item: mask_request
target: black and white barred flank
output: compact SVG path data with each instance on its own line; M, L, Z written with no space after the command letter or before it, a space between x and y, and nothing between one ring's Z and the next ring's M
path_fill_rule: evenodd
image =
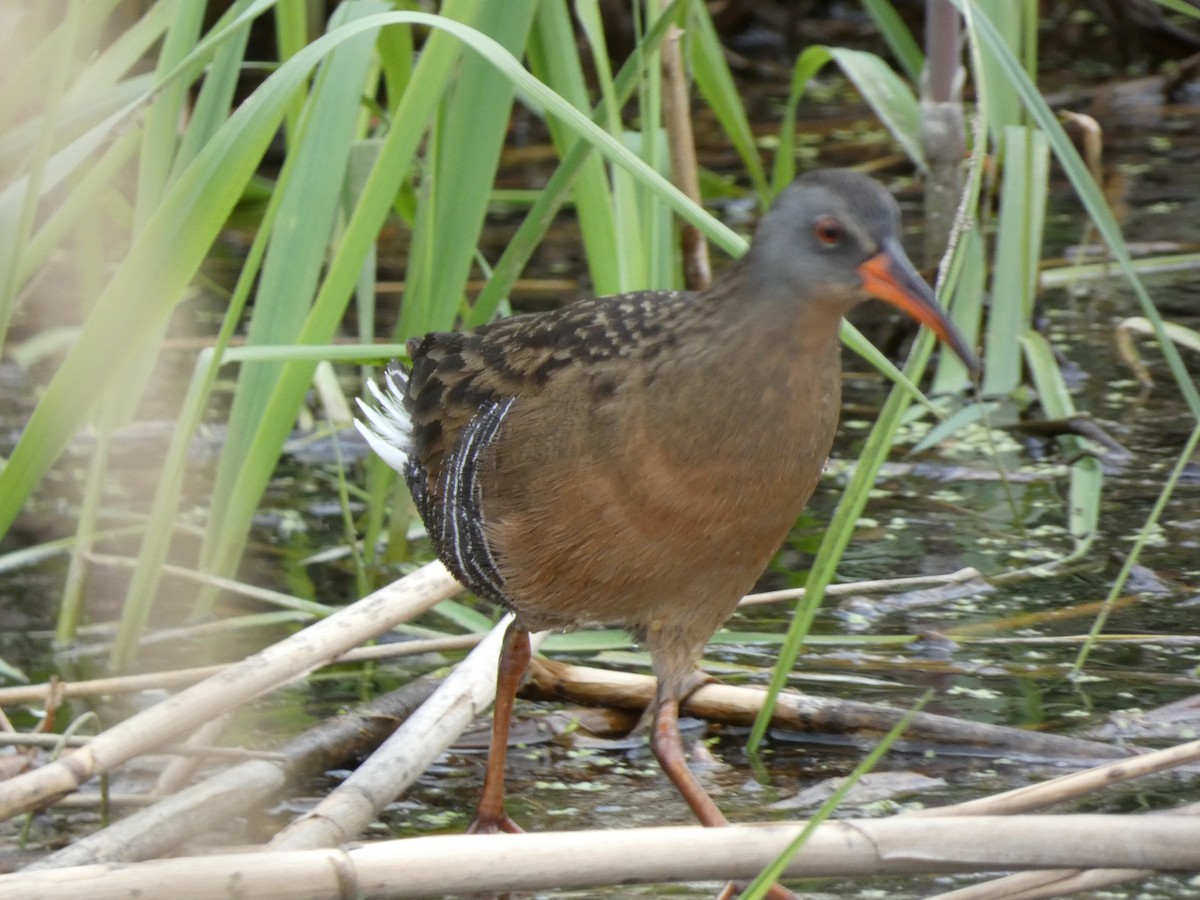
M413 421L407 405L408 373L395 363L385 371L385 389L369 382L376 406L357 400L367 422L356 420L355 425L374 451L391 467L403 475L438 554L458 580L484 598L507 606L504 583L486 538L481 489L478 477L480 459L494 440L514 398L486 402L471 419L441 464L436 502L430 497L427 471L414 454Z

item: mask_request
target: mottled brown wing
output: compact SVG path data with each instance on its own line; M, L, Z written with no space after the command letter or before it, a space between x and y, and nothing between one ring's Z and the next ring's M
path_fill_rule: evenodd
M468 332L434 332L408 342L412 365L405 405L412 417L414 458L434 486L440 481L443 463L476 413L488 404L538 394L555 373L569 366L584 367L674 341L670 323L693 295L679 292L662 291L634 293L585 301L545 314L519 316L497 321Z
M522 402L539 395L551 381L565 371L585 385L593 374L609 368L604 363L617 357L654 352L676 341L671 325L692 295L669 292L644 292L586 301L549 313L504 319L465 333L434 332L408 342L412 361L404 401L412 422L412 453L405 477L440 558L462 582L490 600L508 605L492 549L484 536L479 464L509 414L520 415Z

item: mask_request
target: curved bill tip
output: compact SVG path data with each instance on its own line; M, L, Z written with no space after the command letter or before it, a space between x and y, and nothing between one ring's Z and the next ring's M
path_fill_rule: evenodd
M872 296L894 305L933 331L962 361L973 378L977 378L982 372L980 362L962 334L938 304L932 290L917 271L896 239L890 239L884 242L882 250L862 263L858 268L866 292Z

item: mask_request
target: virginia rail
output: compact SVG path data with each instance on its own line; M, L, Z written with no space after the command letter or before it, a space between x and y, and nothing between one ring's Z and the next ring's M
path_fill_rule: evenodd
M488 765L472 832L519 831L504 809L504 762L514 697L529 661L529 632L600 624L626 626L649 647L658 683L651 746L658 761L704 826L725 825L726 819L686 766L677 721L680 702L705 679L695 667L703 647L762 571L809 500L831 447L840 408L840 318L869 296L886 300L929 327L973 369L977 366L969 346L943 312L898 243L899 210L892 196L873 179L842 169L806 173L783 191L757 228L749 252L706 291L644 291L588 300L556 310L500 320L464 333L433 333L408 341L412 370L392 362L383 389L371 385L378 407L360 403L370 424L358 427L378 455L404 475L439 556L465 587L516 613L503 641Z

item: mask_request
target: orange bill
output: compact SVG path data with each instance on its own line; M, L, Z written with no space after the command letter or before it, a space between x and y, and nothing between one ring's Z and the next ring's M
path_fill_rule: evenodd
M981 372L979 361L959 330L938 305L932 290L917 271L898 242L890 239L885 242L881 251L868 259L858 267L865 291L872 296L892 304L932 330L940 340L954 351L974 377Z

